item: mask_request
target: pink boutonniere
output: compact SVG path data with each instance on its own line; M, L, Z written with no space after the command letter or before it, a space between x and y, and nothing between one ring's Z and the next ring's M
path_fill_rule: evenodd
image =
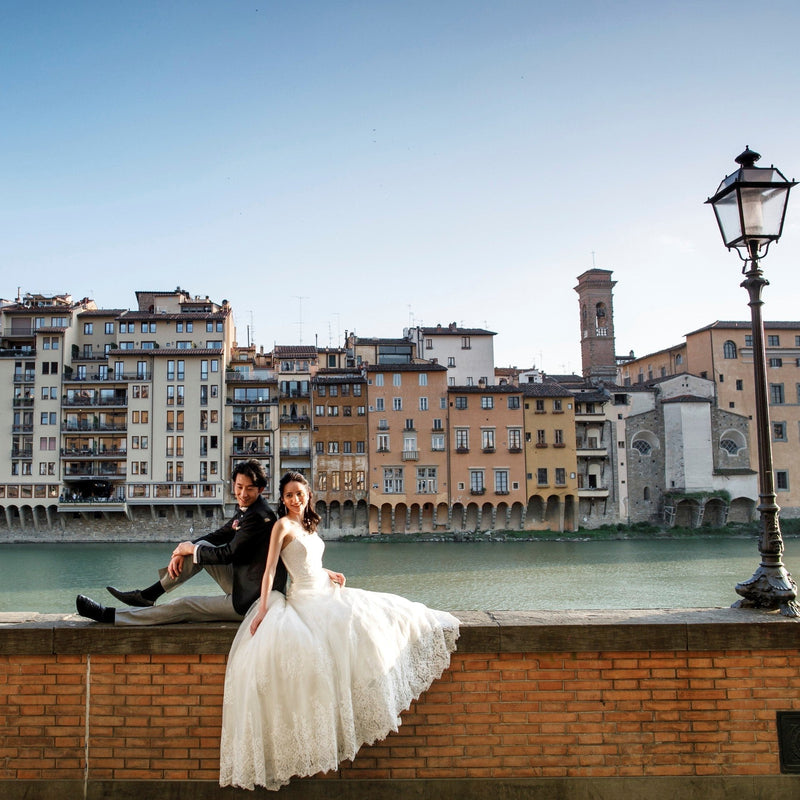
M233 531L234 530L238 530L240 526L240 521L239 519L235 519L232 524Z

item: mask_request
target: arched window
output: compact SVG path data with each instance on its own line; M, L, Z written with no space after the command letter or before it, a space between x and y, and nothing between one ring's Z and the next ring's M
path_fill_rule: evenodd
M642 456L647 456L660 447L658 438L650 431L644 430L634 434L631 444L631 448L635 450Z
M725 359L737 359L737 348L735 343L730 340L726 340L723 346L723 355Z
M724 432L720 439L720 448L727 452L730 456L737 456L746 446L746 442L743 434L739 431L729 429Z

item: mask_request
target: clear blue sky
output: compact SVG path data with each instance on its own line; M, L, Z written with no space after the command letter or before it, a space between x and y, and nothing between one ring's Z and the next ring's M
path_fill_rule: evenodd
M449 0L286 2L222 0L101 0L0 0L1 297L14 298L18 289L94 297L102 307L133 307L135 289L183 289L233 303L240 342L251 332L258 344L336 344L347 329L363 336L398 336L408 324L451 323L494 329L497 365L540 366L552 373L580 369L576 276L592 266L614 270L617 352L643 354L680 341L682 334L718 319L748 318L738 256L724 249L707 199L747 144L791 178L800 178L799 52L800 6L795 0L676 2ZM797 266L800 262L800 188L790 204L785 235L763 264L772 285L765 292L767 319L799 319Z

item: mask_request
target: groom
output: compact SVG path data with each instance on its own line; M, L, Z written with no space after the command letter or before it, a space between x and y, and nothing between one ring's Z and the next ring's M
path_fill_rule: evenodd
M260 496L268 480L259 461L249 460L236 465L232 473L233 489L239 508L231 520L217 530L197 540L180 542L173 551L168 567L159 571L160 580L144 590L122 591L109 586L108 590L114 597L132 608L118 609L104 606L83 595L78 595L76 605L78 614L96 621L121 625L153 625L180 622L219 621L240 621L260 594L275 513ZM159 605L154 604L158 598L190 578L202 569L206 570L220 586L224 595L184 597ZM273 588L284 593L287 574L283 561L279 560Z

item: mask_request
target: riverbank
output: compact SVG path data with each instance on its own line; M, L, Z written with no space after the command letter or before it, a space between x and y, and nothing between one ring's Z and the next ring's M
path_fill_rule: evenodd
M324 540L348 543L404 543L545 542L589 542L686 539L709 538L713 539L734 538L757 540L759 533L759 522L715 526L705 525L698 528L668 527L646 523L605 525L595 528L580 528L576 531L526 530L505 530L445 531L385 534L377 533L341 534L341 529L328 531L323 527L319 532ZM224 520L220 517L212 518L146 520L143 525L139 520L116 525L105 519L95 528L84 526L77 529L45 528L27 530L21 529L0 529L0 544L88 544L171 543L187 539L196 539L216 529ZM800 518L781 519L782 532L785 539L800 537Z
M759 533L758 522L746 524L733 524L720 527L703 526L699 528L664 527L643 523L631 525L608 525L593 529L580 528L577 532L536 531L507 531L499 530L442 532L432 533L348 535L337 538L338 542L416 543L435 542L539 542L548 541L569 542L657 540L710 538L715 539L732 538L757 540ZM781 522L783 538L800 538L800 519L790 519Z

